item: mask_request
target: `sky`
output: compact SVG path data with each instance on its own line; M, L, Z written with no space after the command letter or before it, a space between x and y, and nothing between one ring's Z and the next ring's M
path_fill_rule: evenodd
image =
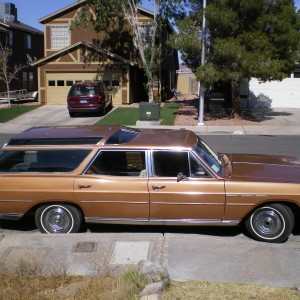
M56 11L76 2L76 0L0 0L0 3L7 3L7 2L15 4L18 12L18 20L23 23L43 31L43 25L38 22L39 19L44 17L55 12ZM143 7L152 10L151 5L149 0L144 0Z
M39 19L44 17L73 3L77 1L73 0L5 0L0 0L0 3L8 2L13 3L16 5L18 12L18 20L23 23L43 31L43 25L38 22ZM151 0L144 0L142 7L152 10ZM296 7L300 9L300 0L295 0Z

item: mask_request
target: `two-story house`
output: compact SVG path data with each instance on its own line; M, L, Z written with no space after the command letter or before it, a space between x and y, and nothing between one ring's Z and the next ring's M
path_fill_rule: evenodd
M72 21L78 12L85 7L86 1L82 0L74 3L40 19L40 23L44 24L45 39L44 52L44 57L31 65L38 67L39 85L39 99L42 104L66 104L67 93L74 82L89 80L102 80L109 86L113 87L113 104L117 105L148 100L144 85L146 81L143 69L139 68L135 58L135 51L129 23L112 31L109 35L103 32L97 33L90 29L76 28L70 29ZM161 51L161 55L158 78L155 84L156 90L154 91L156 99L160 99L162 95L166 95L175 84L178 65L178 56L177 51L167 47L166 43L169 34L174 30L169 24L161 33L158 47ZM138 16L142 26L146 26L153 17L153 13L140 7Z
M13 3L0 3L0 42L3 48L7 47L12 50L12 54L9 59L8 67L12 68L16 65L28 65L24 68L16 75L17 78L10 83L10 90L14 90L25 89L29 92L36 91L38 87L38 80L36 67L32 67L28 62L31 62L35 59L43 58L43 40L44 36L43 32L30 26L18 21L17 14L17 9ZM2 80L0 83L0 92L6 92L6 86Z

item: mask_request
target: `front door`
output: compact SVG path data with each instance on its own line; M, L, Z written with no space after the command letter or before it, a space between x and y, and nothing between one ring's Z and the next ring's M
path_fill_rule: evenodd
M189 222L193 223L202 222L219 222L223 219L225 202L224 181L213 177L207 169L200 164L198 160L191 155L188 151L153 151L153 177L149 177L150 205L150 221L164 222Z

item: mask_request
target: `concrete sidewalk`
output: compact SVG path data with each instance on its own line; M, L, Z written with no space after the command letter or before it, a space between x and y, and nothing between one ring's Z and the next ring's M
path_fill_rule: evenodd
M248 238L241 233L234 236L203 235L199 229L199 233L193 234L148 232L120 233L88 233L53 235L42 234L38 232L26 233L6 233L0 244L1 269L19 270L21 264L26 271L53 275L58 274L95 275L111 273L116 274L128 267L135 265L141 260L147 260L153 263L161 265L167 269L170 275L171 279L183 281L188 280L212 280L228 282L242 282L280 286L296 287L300 290L300 238L292 235L287 243L281 244L271 244L257 242Z

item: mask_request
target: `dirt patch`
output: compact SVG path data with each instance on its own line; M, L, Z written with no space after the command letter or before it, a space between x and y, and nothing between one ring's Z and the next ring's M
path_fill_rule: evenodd
M204 124L212 126L229 126L240 125L238 126L247 125L258 125L259 121L252 115L250 111L242 111L240 118L231 118L231 110L223 107L222 103L217 103L217 102L210 106L210 108L205 110L204 117ZM196 126L198 123L198 107L199 99L192 96L188 96L186 97L179 97L176 99L173 98L167 101L170 102L176 102L181 104L180 108L178 111L176 119L174 125L181 126Z

